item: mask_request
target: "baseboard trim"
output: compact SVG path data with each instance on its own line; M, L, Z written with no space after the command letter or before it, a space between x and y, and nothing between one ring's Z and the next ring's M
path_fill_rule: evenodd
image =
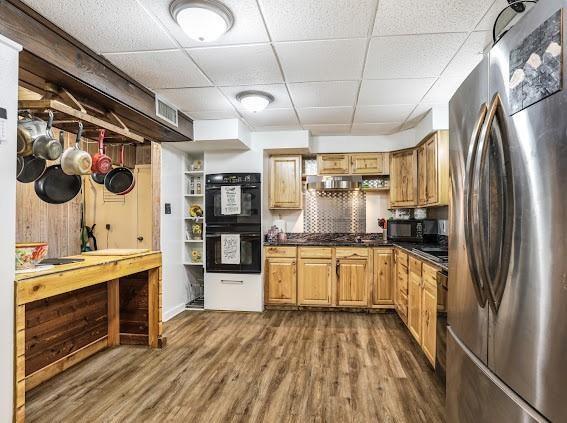
M168 310L163 312L162 319L164 322L169 320L171 319L185 310L185 303L181 303Z

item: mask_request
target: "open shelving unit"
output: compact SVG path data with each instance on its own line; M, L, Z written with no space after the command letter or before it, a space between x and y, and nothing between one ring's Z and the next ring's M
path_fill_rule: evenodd
M202 309L204 300L204 273L205 251L204 246L205 232L205 219L204 215L205 205L205 172L204 153L200 152L192 152L186 154L184 160L183 182L184 216L183 228L184 232L183 236L184 240L183 251L183 262L189 281L188 298L187 309ZM203 216L190 216L190 209L194 206L200 206ZM200 227L201 234L199 236L193 229L195 225Z

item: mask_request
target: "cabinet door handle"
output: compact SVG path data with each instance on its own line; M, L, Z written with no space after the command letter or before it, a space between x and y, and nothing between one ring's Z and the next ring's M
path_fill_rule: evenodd
M336 274L339 279L340 277L340 262L338 259L336 262Z

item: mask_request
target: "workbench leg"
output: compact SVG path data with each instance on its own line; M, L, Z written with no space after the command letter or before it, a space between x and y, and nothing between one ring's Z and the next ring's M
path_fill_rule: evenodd
M158 348L159 322L159 268L155 268L148 271L148 324L149 346L153 348Z
M20 305L15 308L15 365L14 408L14 422L19 423L25 421L25 305Z
M108 302L108 346L111 347L116 346L120 344L120 316L119 309L120 311L119 288L119 279L109 281L107 284Z

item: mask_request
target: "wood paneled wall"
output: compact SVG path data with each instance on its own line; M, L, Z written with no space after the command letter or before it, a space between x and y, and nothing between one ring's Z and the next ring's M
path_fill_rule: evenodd
M49 248L48 257L63 257L80 253L81 241L81 212L84 199L83 191L70 202L60 205L47 204L39 199L35 193L33 183L26 184L17 182L17 191L16 234L16 242L48 242ZM151 155L151 146L139 146L127 145L125 151L125 165L132 168L137 164L137 160L149 162ZM120 154L120 145L109 145L107 152L118 165ZM86 140L81 147L94 154L97 148L96 141ZM65 133L65 148L75 143L75 134ZM53 129L54 135L59 137L59 130Z

